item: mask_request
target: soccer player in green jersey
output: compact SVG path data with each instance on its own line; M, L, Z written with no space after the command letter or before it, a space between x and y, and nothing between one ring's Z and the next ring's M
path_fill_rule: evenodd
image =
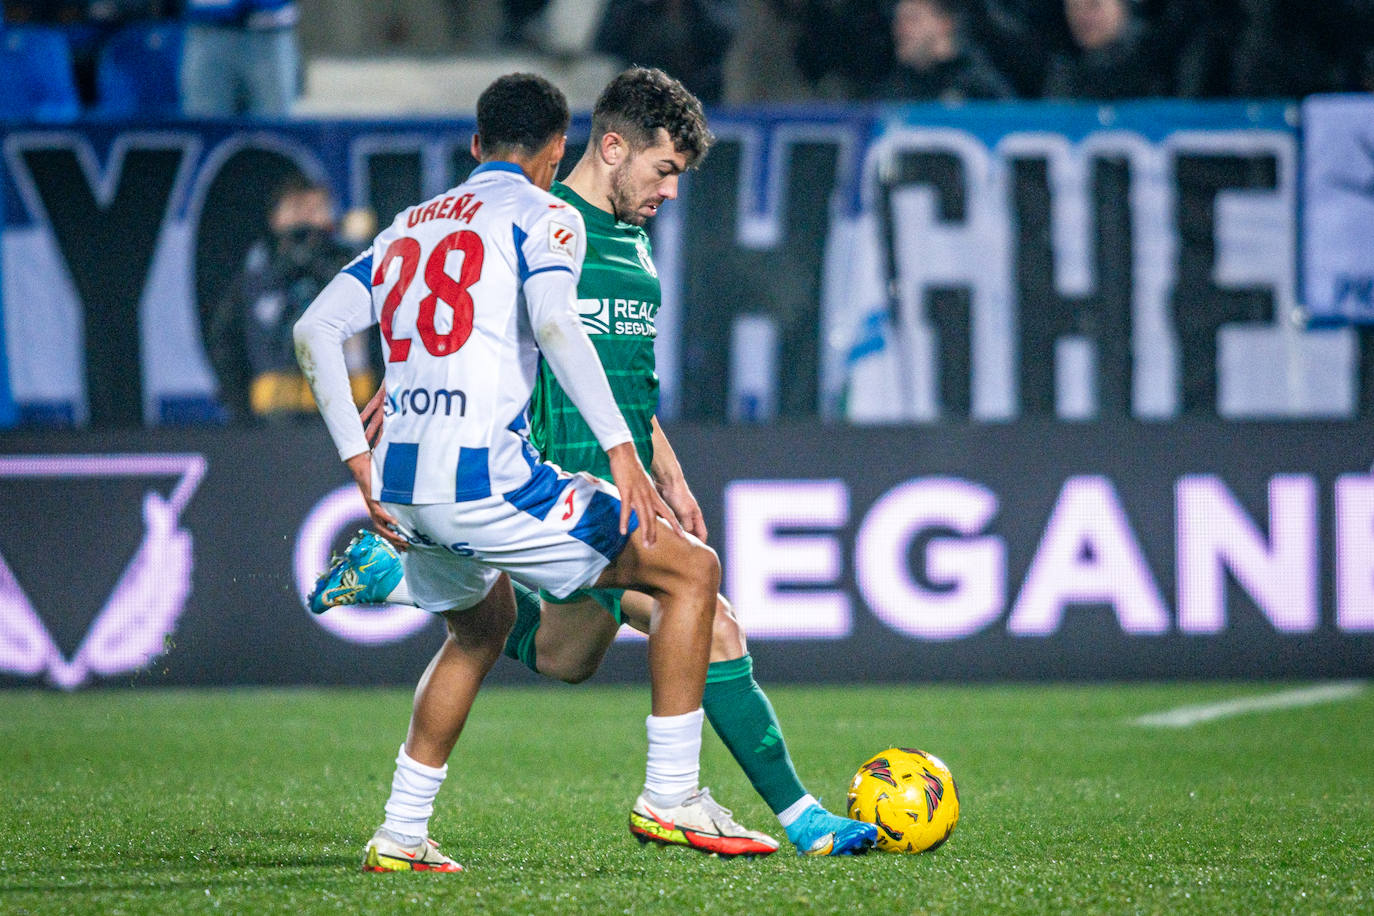
M552 193L582 214L587 230L587 250L578 287L579 309L640 455L665 500L688 532L705 542L708 528L673 451L656 418L658 391L653 345L661 291L644 225L662 203L677 196L678 175L699 162L712 141L699 102L677 81L655 69L633 68L618 75L601 94L593 113L592 134L583 156L564 182L553 184ZM708 719L801 854L848 854L866 849L876 839L876 827L828 813L799 781L773 708L755 680L743 630L724 596L718 598L703 706ZM516 585L518 615L505 652L542 674L575 684L593 675L623 622L648 633L656 610L654 598L638 591L584 590L560 601ZM316 613L341 604L410 603L392 547L371 532L362 532L317 583L309 602ZM568 470L608 477L606 459L591 431L547 367L541 367L531 406L531 441L547 460ZM640 798L630 815L630 829L640 840L697 847L692 830L677 829L671 811ZM777 845L765 835L743 831L753 854L771 852ZM370 406L373 423L381 422L381 392ZM720 829L740 830L723 808Z

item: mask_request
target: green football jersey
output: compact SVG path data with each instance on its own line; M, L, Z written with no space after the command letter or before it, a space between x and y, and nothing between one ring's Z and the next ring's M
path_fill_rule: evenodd
M556 181L551 192L577 209L583 217L587 233L586 253L577 290L579 313L609 380L611 391L627 423L643 465L648 468L652 461L652 418L657 410L659 384L654 359L655 320L660 304L660 283L652 261L649 237L643 228L618 221L609 213L591 205L566 186ZM541 361L531 401L531 440L544 458L571 472L586 471L609 480L609 463L594 435L545 362Z

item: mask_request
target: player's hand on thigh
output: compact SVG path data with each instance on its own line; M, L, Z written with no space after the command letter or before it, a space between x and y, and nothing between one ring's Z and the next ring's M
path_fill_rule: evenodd
M370 452L364 452L347 459L346 464L352 474L362 496L370 518L377 533L400 552L407 549L408 543L399 533L399 524L382 506L380 502L372 498L371 489L372 462Z
M399 551L404 551L408 549L408 542L400 533L399 523L381 505L377 500L367 499L366 504L374 528L381 537Z
M683 535L683 530L672 510L663 499L639 460L633 444L628 442L614 447L607 452L614 482L619 491L622 507L619 533L627 534L631 512L637 513L643 542L647 546L653 546L658 535L656 519L662 517L676 534Z
M708 574L713 567L715 578L712 589L719 589L719 564L714 551L695 537L679 528L671 528L668 521L655 519L652 524L661 528L652 544L636 537L629 539L618 557L603 572L594 585L599 588L619 588L640 591L656 596L662 591L671 591L675 586Z

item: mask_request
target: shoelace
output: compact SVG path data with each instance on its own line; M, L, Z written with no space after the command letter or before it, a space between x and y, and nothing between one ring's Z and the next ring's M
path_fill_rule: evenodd
M698 803L714 818L718 815L723 816L724 820L733 823L733 816L732 811L724 807L713 798L708 787L704 787L688 798L687 804Z

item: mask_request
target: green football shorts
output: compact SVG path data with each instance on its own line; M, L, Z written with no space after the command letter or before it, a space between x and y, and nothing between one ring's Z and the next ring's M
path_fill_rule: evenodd
M541 618L541 598L554 604L567 604L591 597L609 613L618 625L623 623L621 603L622 589L585 589L575 592L565 599L557 599L545 592L537 593L519 583L513 583L517 605L516 620L505 644L504 654L526 665L531 671L538 672L535 641Z
M620 589L587 588L575 591L566 598L560 599L556 598L546 591L540 590L541 599L551 604L566 604L575 603L590 598L594 600L604 608L618 624L624 624L621 603L624 590Z

